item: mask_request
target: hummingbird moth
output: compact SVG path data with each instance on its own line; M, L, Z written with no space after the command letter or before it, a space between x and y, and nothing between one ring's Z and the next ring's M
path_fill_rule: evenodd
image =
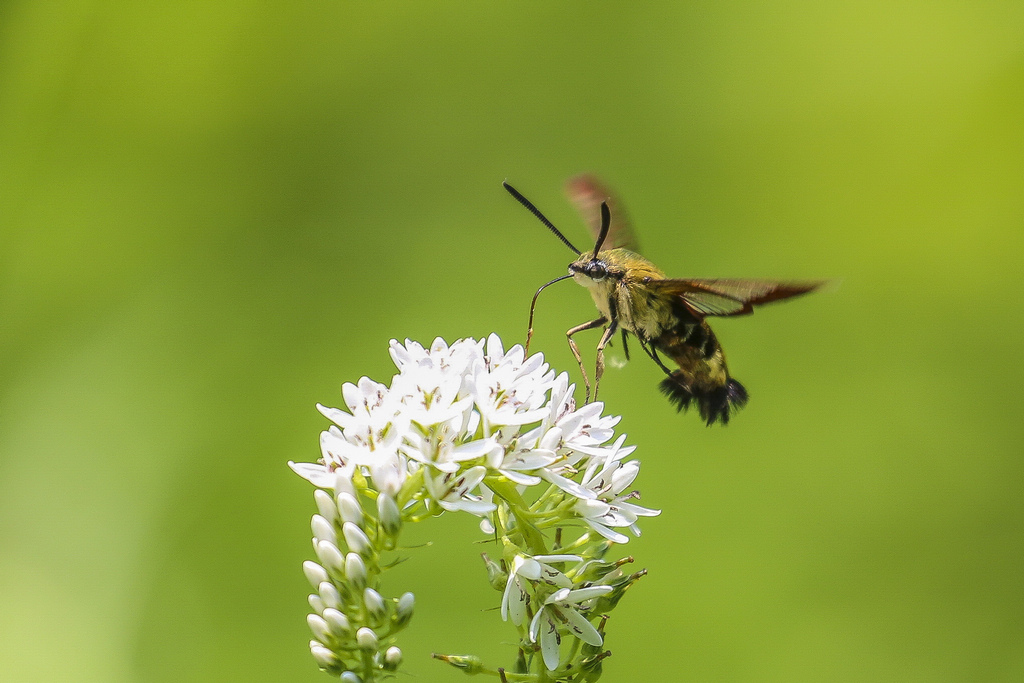
M670 279L650 261L640 255L627 218L605 188L593 176L583 175L567 181L566 192L583 216L596 240L593 251L580 252L533 204L505 181L504 188L578 256L568 267L568 273L539 287L531 303L527 348L532 337L535 306L540 293L553 283L570 278L588 289L601 316L566 331L567 341L583 375L587 403L591 398L591 385L574 335L582 331L605 327L597 349L593 396L595 400L604 370L604 349L618 331L628 360L627 336L634 335L643 351L668 375L659 386L680 412L694 405L707 425L727 424L732 413L746 404L749 396L743 385L729 374L722 346L706 320L710 316L730 317L750 314L756 306L805 294L821 286L824 281L780 281L753 279ZM675 365L674 369L667 366L662 356Z

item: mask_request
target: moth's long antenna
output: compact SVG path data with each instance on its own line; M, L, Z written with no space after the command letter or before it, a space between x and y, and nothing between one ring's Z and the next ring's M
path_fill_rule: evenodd
M539 296L544 289L553 284L559 281L572 277L572 274L567 274L554 279L539 288L532 299L529 318L528 333L525 348L525 352L527 355L529 351L529 347L533 332L533 326L535 307Z
M601 205L601 227L593 253L593 260L597 260L597 256L601 249L602 245L606 238L610 227L610 210L608 206L607 201L603 201Z
M581 251L574 246L535 206L512 186L506 182L503 182L503 187L521 204L532 213L568 247L577 255L581 255ZM607 226L604 231L607 232Z

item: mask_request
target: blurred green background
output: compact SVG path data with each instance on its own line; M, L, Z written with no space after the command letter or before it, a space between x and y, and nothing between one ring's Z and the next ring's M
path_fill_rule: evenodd
M507 178L584 247L586 230L560 192L564 179L583 170L599 173L623 196L648 256L674 277L835 278L839 287L715 326L752 403L726 428L706 429L695 415L678 416L656 390L661 370L642 358L606 375L601 395L639 450L643 503L664 510L627 549L649 571L609 623L607 681L1024 681L1024 471L1020 417L1024 232L1024 3L984 1L894 2L738 2L649 3L643 10L610 3L5 2L0 11L0 679L14 681L322 681L306 648L304 559L310 558L311 490L284 463L318 458L319 402L339 405L341 382L392 376L388 339L502 335L508 344L524 339L529 300L537 286L563 272L572 255L500 188ZM434 541L396 571L390 588L417 592L417 615L403 642L410 680L463 680L460 673L428 658L431 651L480 653L495 665L512 662L512 633L493 610L501 597L485 585L474 521L450 516L414 532L409 540ZM559 369L573 370L563 331L595 314L586 292L564 283L541 298L535 343ZM580 338L591 359L597 334Z

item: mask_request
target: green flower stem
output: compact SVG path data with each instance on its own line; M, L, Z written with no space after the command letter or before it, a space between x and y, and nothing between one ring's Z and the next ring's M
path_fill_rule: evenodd
M551 483L546 490L542 493L530 508L531 511L539 511L556 495L560 492L560 489Z
M547 554L547 546L541 533L525 513L528 509L527 505L513 483L503 478L495 477L486 477L485 482L495 495L507 502L509 508L517 522L517 529L522 535L531 554Z
M422 494L424 473L423 470L417 470L408 477L395 497L399 510L403 510L406 504L418 494Z

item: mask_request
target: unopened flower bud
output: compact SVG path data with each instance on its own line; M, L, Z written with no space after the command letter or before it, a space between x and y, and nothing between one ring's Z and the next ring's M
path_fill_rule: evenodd
M518 648L515 664L515 671L528 671L528 665L525 652L523 648Z
M402 660L402 653L399 647L393 646L388 648L384 656L382 667L387 671L396 671Z
M311 608L317 613L322 615L325 606L320 596L316 594L309 594L308 597L308 602Z
M370 617L373 622L380 622L386 614L385 603L383 597L375 590L371 588L365 588L363 594L364 604Z
M585 657L581 664L582 674L581 683L595 683L600 679L603 672L603 660L611 655L610 651L605 651L592 656Z
M337 541L336 533L333 525L328 519L323 516L317 514L312 516L311 521L311 529L315 539L330 542L336 545Z
M324 567L334 572L339 573L344 569L345 563L345 559L336 545L328 541L318 541L315 545L315 550L317 555Z
M356 634L356 640L357 644L361 649L371 651L376 650L378 643L378 639L375 632L371 629L366 627L361 627Z
M464 671L467 674L473 674L480 673L484 667L482 661L478 656L460 655L449 655L433 654L432 656L453 666Z
M361 678L355 673L351 671L347 671L341 674L340 680L344 683L362 683Z
M362 530L352 522L345 522L342 528L343 534L350 550L361 555L367 555L371 547L370 540Z
M340 668L340 661L334 652L320 644L311 644L310 648L312 656L319 667L331 673L337 673Z
M344 575L354 586L361 588L365 586L366 580L366 566L362 559L358 554L351 552L344 559Z
M328 575L325 569L320 565L311 561L304 561L302 566L304 573L312 588L316 590L321 582L328 581Z
M335 487L334 485L335 494L346 492L354 496L357 494L352 479L352 473L347 473L343 470L340 469L335 471Z
M343 492L338 494L337 499L337 505L343 522L350 522L361 528L364 524L364 516L361 508L356 498L348 492Z
M406 592L399 598L396 611L395 619L395 625L399 628L405 626L411 619L413 614L415 602L414 594L410 592Z
M495 590L504 591L508 580L508 573L502 568L500 564L491 560L486 553L482 553L482 557L484 561L487 570L489 583Z
M390 536L396 536L400 530L402 525L402 520L400 511L393 497L384 493L380 493L377 498L378 513L381 526L385 533Z
M316 614L309 614L307 617L307 623L314 637L321 643L327 643L331 640L329 627L324 618Z
M339 636L343 636L351 632L351 625L348 618L343 613L336 609L332 608L326 608L323 614L323 618L329 629L332 633Z
M332 583L325 581L318 586L319 597L324 607L339 608L341 605L341 597L337 589Z
M601 596L594 604L592 609L596 613L608 612L612 610L622 598L629 587L647 574L647 569L642 569L628 576L624 576L619 578L611 584L613 590L605 595Z
M587 562L578 568L575 572L573 578L577 583L594 582L599 581L610 573L616 570L618 566L616 563L595 559Z
M322 489L316 489L314 492L314 498L320 515L332 523L337 519L338 511L333 499L331 495Z

